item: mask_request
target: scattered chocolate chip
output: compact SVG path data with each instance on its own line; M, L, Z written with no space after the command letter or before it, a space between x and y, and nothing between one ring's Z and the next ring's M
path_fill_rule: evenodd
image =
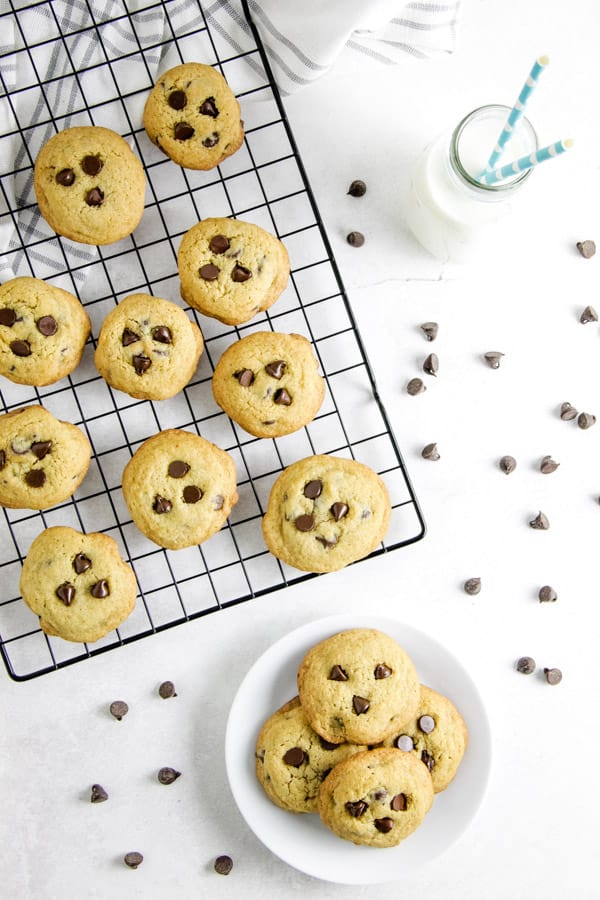
M365 182L361 180L357 179L352 181L347 192L348 195L355 197L362 197L366 192L367 188Z
M187 485L183 491L183 501L187 504L195 504L202 498L203 494L202 490L198 486L194 485Z
M102 786L98 784L92 784L91 791L90 802L95 803L105 802L108 798L108 794Z
M331 680L344 682L348 680L348 677L345 671L340 665L336 664L332 668L329 673L328 680Z
M214 118L218 116L219 112L216 106L215 99L214 97L209 97L201 104L199 108L199 114L204 115Z
M329 539L321 535L318 535L314 538L319 542L320 542L325 549L329 549L336 546L338 542L338 539L335 535L333 538Z
M374 799L380 801L385 800L388 795L388 791L384 788L378 788L373 794Z
M405 811L407 807L407 799L405 794L399 793L393 797L390 806L393 811Z
M303 491L304 496L309 499L315 499L319 497L322 493L323 485L320 480L311 480L305 484Z
M549 521L545 514L540 511L536 517L531 521L529 523L530 527L537 530L548 530L550 526Z
M157 326L152 329L152 338L157 342L165 344L172 344L172 335L170 329L166 326Z
M174 683L169 680L162 682L159 686L158 690L159 696L163 699L168 699L177 696L175 689Z
M562 402L560 410L560 417L562 420L569 421L574 419L578 417L578 412L576 408L572 406L569 402Z
M554 472L558 468L560 464L553 460L551 456L547 455L542 458L540 465L540 470L542 474L550 474Z
M376 680L381 680L386 679L392 675L392 669L385 664L381 663L375 667L373 675Z
M405 752L413 751L414 747L414 741L410 736L406 734L402 734L397 737L394 743L397 748Z
M1 470L5 467L6 463L6 453L3 449L1 450L0 451L0 470Z
M418 721L418 726L421 731L426 734L430 734L434 730L436 725L435 720L431 715L425 714L420 717Z
M188 473L190 469L190 465L186 462L181 460L175 460L169 463L168 470L168 476L175 478L179 478L184 477Z
M0 310L0 325L8 327L12 327L17 320L17 316L16 311L10 308L6 307L1 309Z
M329 751L335 750L339 745L335 743L330 742L319 736L319 742L322 749Z
M78 553L74 558L72 563L74 571L78 574L81 574L88 570L91 567L92 563L89 557L83 553Z
M32 469L25 474L24 479L28 486L35 488L42 488L46 481L46 474L43 469Z
M143 354L137 354L132 357L132 363L137 375L143 375L151 367L152 363L149 357Z
M125 863L129 868L136 869L140 866L143 861L143 855L139 852L133 851L125 854L124 859L123 857Z
M31 444L31 452L35 455L38 460L44 459L51 449L52 445L52 441L49 440L45 441L37 441Z
M440 455L438 451L436 443L430 443L425 446L421 452L421 456L425 459L436 461L440 459Z
M226 236L219 234L212 237L209 243L209 248L214 254L219 255L227 251L230 246L230 241Z
M286 362L283 360L277 360L270 363L265 366L265 371L272 377L278 380L282 377L285 371L286 367Z
M304 750L299 747L293 747L286 751L286 752L283 756L283 760L286 764L297 768L304 763L308 761L308 757Z
M356 715L360 715L365 714L369 710L370 706L370 702L369 700L358 695L353 695L352 702L353 709Z
M153 504L152 508L157 514L161 514L168 513L172 510L172 503L167 499L159 495L156 495Z
M247 387L251 385L254 381L254 373L249 369L244 369L234 373L234 377L236 377L242 387Z
M437 355L434 353L430 353L426 358L423 364L423 369L426 373L431 375L436 376L439 369L439 361Z
M579 414L577 419L577 423L580 428L585 430L590 428L596 423L596 419L595 415L584 412Z
M247 281L252 278L252 274L250 270L246 267L236 263L235 267L232 271L231 276L232 281L238 283L242 283Z
M596 246L594 240L584 240L586 241L576 243L576 246L580 253L584 258L589 258L593 257L596 251Z
M439 325L435 322L424 322L420 327L426 337L427 341L433 341L437 337Z
M535 660L529 656L525 656L518 659L516 666L517 671L523 674L531 674L535 671L536 665Z
M468 578L464 583L463 588L466 594L474 596L480 593L481 589L481 579L478 577Z
M231 858L227 855L221 855L216 858L214 865L214 869L216 873L225 876L229 875L232 870L233 866L233 862Z
M29 342L25 340L15 340L10 343L10 348L12 352L15 356L22 357L27 357L31 355L31 348Z
M408 395L415 396L423 392L427 389L422 379L418 377L416 377L409 380L406 388Z
M382 833L389 833L392 829L394 825L393 820L389 817L384 817L382 818L378 818L374 820L374 824L377 830Z
M349 507L346 503L340 502L336 502L330 507L330 511L335 521L339 521L347 515L349 511Z
M104 164L98 155L86 155L81 162L81 166L83 170L87 175L94 176L100 172Z
M180 777L181 773L173 768L171 767L163 767L158 770L157 777L159 782L164 785L170 785Z
M544 585L539 589L538 596L540 602L555 602L558 598L556 591L552 587L548 585Z
M70 186L74 183L75 179L75 174L73 170L69 168L67 168L58 172L55 178L57 183L63 186Z
M111 702L109 709L110 713L113 717L119 721L128 713L129 709L128 704L124 701L119 700Z
M432 771L435 766L435 760L433 756L429 754L427 750L423 750L421 754L421 760L426 766L430 772Z
M168 104L172 109L176 110L180 110L185 108L187 101L187 97L184 91L180 90L173 90L170 94L168 98Z
M98 207L102 205L104 198L104 194L101 189L97 188L93 188L87 192L85 197L85 201L88 206L94 207Z
M140 340L140 335L127 328L125 328L122 334L121 339L122 346L128 346Z
M215 131L210 135L203 140L202 143L203 146L209 149L217 145L219 141L219 133Z
M489 351L484 354L484 358L488 364L492 369L497 369L500 367L500 363L501 359L505 354L501 352L495 351Z
M76 593L75 586L68 582L65 582L58 586L55 593L59 600L69 607Z
M363 800L359 800L355 801L348 801L344 804L347 811L351 816L355 818L359 818L365 813L368 808L367 802Z
M357 248L363 246L365 242L364 236L361 232L357 231L353 231L347 234L346 240L349 245Z
M190 125L186 123L182 122L176 124L174 130L174 139L184 141L191 139L195 132L194 128Z
M292 404L292 398L289 393L285 388L280 388L273 394L273 402L280 405L289 406Z
M307 514L303 514L296 517L294 524L297 529L302 532L307 532L311 531L314 527L314 519L312 515Z
M580 323L585 324L590 322L594 322L598 321L598 314L594 308L588 304L582 312L579 319Z
M329 775L333 768L329 768L324 770L320 773L320 777L321 781L324 781L328 775Z
M37 330L44 336L47 337L54 335L58 329L58 324L52 316L48 315L39 318L36 323Z
M208 263L199 268L199 273L200 277L204 280L209 281L213 281L217 279L219 275L220 271L214 264Z
M557 685L562 679L562 673L560 669L556 668L544 668L544 674L548 683L552 685Z
M108 581L105 579L101 579L91 586L90 592L93 597L97 599L103 599L110 595L110 589Z
M515 458L509 455L504 455L499 461L499 469L506 474L511 474L515 469L517 465Z

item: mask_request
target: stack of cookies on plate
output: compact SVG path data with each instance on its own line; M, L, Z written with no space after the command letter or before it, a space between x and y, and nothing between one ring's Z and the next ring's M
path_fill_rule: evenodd
M340 837L358 844L380 847L396 846L419 827L432 805L435 794L444 790L455 776L467 745L468 733L464 720L450 699L421 684L415 666L406 651L388 635L376 629L357 628L335 634L308 650L297 671L298 696L286 703L264 723L256 743L256 774L268 797L281 808L298 813L318 812L324 824Z

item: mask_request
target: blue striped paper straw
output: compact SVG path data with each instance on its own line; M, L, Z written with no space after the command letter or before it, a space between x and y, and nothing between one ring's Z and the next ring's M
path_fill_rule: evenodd
M510 113L487 163L486 170L492 170L496 165L502 153L504 147L510 138L515 126L522 116L526 105L537 84L539 77L549 62L549 57L544 55L538 58L535 62Z
M483 173L479 179L483 184L491 185L514 176L535 166L549 159L554 158L569 149L574 143L572 139L567 139L556 142L538 150L535 152L524 156L493 171Z

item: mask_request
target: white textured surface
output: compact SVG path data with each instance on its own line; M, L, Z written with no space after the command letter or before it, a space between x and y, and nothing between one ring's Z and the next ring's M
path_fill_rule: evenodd
M425 900L555 900L598 897L594 847L599 829L598 704L600 677L597 659L600 424L586 432L559 420L558 407L565 400L600 417L600 324L579 324L579 313L589 303L598 307L599 257L584 261L573 247L579 239L600 239L598 166L600 81L596 61L600 14L595 0L582 0L573 11L554 0L484 0L465 4L457 54L445 61L383 68L347 52L330 74L288 101L288 112L380 389L428 524L428 536L419 544L164 633L29 683L15 684L0 675L2 793L0 894L19 900L210 898L421 898ZM492 774L486 799L470 829L443 856L397 884L345 888L312 879L279 862L249 831L229 793L224 766L224 734L229 705L247 669L270 644L294 627L328 614L367 611L400 619L428 633L458 657L474 677L487 707L495 746ZM513 102L532 60L546 52L552 60L529 110L541 139L575 138L573 151L539 169L520 211L488 256L466 270L442 268L420 250L402 227L402 198L413 161L424 142L482 102ZM514 660L527 653L541 666L560 666L565 678L557 688L514 672ZM413 398L404 389L433 349L441 359L438 379L423 375L428 391ZM220 852L232 855L235 867L227 879L212 872L212 861ZM171 764L184 774L171 787L157 784L156 770ZM125 698L131 711L121 723L107 715L109 702ZM428 345L418 327L426 319L440 322L439 339ZM87 802L91 783L103 783L111 798L98 806ZM369 193L359 200L344 195L353 177L366 180ZM155 691L165 678L175 681L179 697L163 702ZM146 858L138 871L126 870L121 856L137 848ZM492 372L480 358L488 349L505 352L500 369ZM462 591L462 582L473 575L482 577L482 592L472 599ZM541 508L550 519L550 531L534 531L526 524ZM557 589L557 603L539 605L536 591L545 583ZM510 477L499 472L496 460L509 452L519 463ZM539 460L548 453L562 464L551 476L538 473ZM436 463L420 459L420 449L435 440L442 458ZM366 244L354 250L343 239L351 228L365 232Z

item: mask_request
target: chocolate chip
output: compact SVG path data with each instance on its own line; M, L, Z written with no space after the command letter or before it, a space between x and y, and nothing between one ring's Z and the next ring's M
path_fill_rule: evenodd
M386 679L392 675L392 669L385 664L378 664L374 670L374 679L379 680Z
M407 799L405 793L399 793L394 796L391 801L390 806L393 811L405 811L407 807Z
M63 186L70 186L74 183L75 179L75 174L73 170L69 168L67 168L58 172L55 178L57 183Z
M172 510L172 503L167 499L159 495L156 495L153 504L152 508L157 514L161 514L168 513Z
M581 314L579 319L580 323L585 324L591 322L598 322L598 314L594 308L590 304L584 308Z
M329 539L321 535L319 535L314 538L322 544L324 548L329 549L336 546L338 542L338 538L335 536Z
M132 357L132 363L137 375L143 375L151 366L152 362L149 357L143 354L137 354Z
M549 474L554 472L558 468L560 464L554 461L551 456L547 455L542 458L540 465L540 470L542 474Z
M369 700L358 695L353 695L352 702L353 709L356 715L360 715L365 714L369 710L370 706Z
M295 522L295 526L299 531L303 532L307 532L311 531L314 527L314 519L312 515L307 514L303 514L296 517Z
M499 468L506 474L511 474L515 469L517 465L515 458L509 455L504 455L499 461Z
M556 668L544 668L544 674L548 683L552 685L557 685L562 679L562 673L560 669Z
M394 742L395 746L399 749L405 752L413 751L414 747L413 739L407 734L403 734L398 736Z
M110 595L110 588L107 579L100 579L91 587L90 592L93 597L98 599L102 599Z
M374 792L373 796L375 800L381 801L387 798L389 792L384 788L379 788Z
M0 325L8 327L12 327L17 320L17 316L16 311L10 308L6 307L1 309L0 310Z
M374 824L377 830L382 833L389 833L392 829L394 825L393 820L389 817L382 817L374 820Z
M433 341L437 336L439 325L435 322L424 322L420 327L426 337L427 341Z
M285 371L286 367L286 362L282 360L277 360L270 363L265 366L265 371L272 377L278 380L282 377Z
M88 570L91 567L92 563L89 557L83 553L78 553L74 558L72 564L74 569L77 574L81 574Z
M212 148L218 144L219 140L219 132L214 132L202 141L202 145L207 148Z
M202 490L198 486L194 485L187 485L183 491L183 499L186 504L195 504L202 498L203 494Z
M111 702L109 709L110 714L119 721L128 713L129 709L128 704L124 701L119 700Z
M162 682L159 686L158 690L159 696L163 699L168 699L177 696L173 682L169 680Z
M293 747L286 751L286 752L283 756L283 760L286 764L297 768L306 761L308 761L308 756L300 747Z
M594 240L584 240L586 241L576 243L576 246L580 253L584 258L590 258L595 255L596 250L596 246Z
M556 591L552 587L548 585L544 585L539 589L538 596L540 602L555 602L558 598Z
M31 348L29 342L25 340L15 340L10 343L10 348L14 355L21 357L27 357L31 355Z
M6 463L6 453L3 449L1 450L0 451L0 470L1 470L5 467Z
M104 198L104 193L100 189L96 187L87 192L85 199L86 205L93 207L98 207L102 205Z
M365 242L364 236L361 232L357 231L352 231L346 235L346 240L349 245L357 248L362 246Z
M172 344L172 335L170 329L166 326L158 326L152 329L152 338L159 343L168 344Z
M184 91L180 90L175 90L170 93L167 101L170 107L175 110L179 110L183 109L186 105L187 101L187 97Z
M204 115L214 118L218 116L219 112L216 106L214 97L209 97L201 104L199 108L199 114Z
M108 794L102 786L98 784L92 784L91 791L90 802L95 803L105 802L108 798Z
M234 282L238 283L242 283L247 281L252 278L252 273L248 268L236 263L236 264L231 274L231 278Z
M81 162L81 167L86 174L92 176L97 175L102 169L104 164L98 155L86 155Z
M335 743L330 742L319 736L320 745L324 750L331 751L335 750L339 745Z
M349 511L349 506L342 502L336 502L330 507L330 511L335 521L339 521L347 515Z
M186 123L182 122L175 125L174 132L174 138L177 140L186 141L193 137L195 132L194 128L190 125Z
M439 369L439 361L437 356L434 352L428 355L423 363L423 369L426 373L431 375L436 376Z
M209 243L209 248L214 254L219 255L227 251L230 246L230 241L226 236L219 234L212 237Z
M359 800L355 801L348 801L344 804L347 811L351 816L355 818L359 818L365 813L368 808L367 802L363 800Z
M406 387L407 393L412 396L415 396L423 392L427 389L422 379L418 377L416 377L409 380Z
M181 774L180 772L171 767L162 767L157 774L158 781L163 785L167 785L171 784L179 778Z
M577 419L577 423L580 428L585 430L591 427L596 423L596 419L595 415L583 412L579 414Z
M234 377L236 377L242 387L247 387L251 385L254 381L254 373L249 369L244 369L234 373Z
M58 324L52 316L48 315L39 318L36 323L37 330L44 336L48 337L54 335L58 329Z
M434 769L435 765L435 760L433 756L429 754L427 750L423 750L421 754L421 761L425 764L427 768L430 772Z
M340 665L336 664L331 669L327 680L331 680L344 682L348 680L348 677L344 669Z
M26 473L24 479L28 486L35 488L40 488L46 483L46 474L43 469L33 469Z
M233 866L233 862L230 856L225 855L221 855L216 858L214 865L214 869L216 873L222 875L227 876L232 870Z
M168 469L168 475L174 478L180 478L184 476L188 473L190 469L190 465L186 462L181 460L174 460L169 464Z
M431 715L426 714L421 716L418 720L418 726L421 731L425 734L430 734L434 730L436 725L435 720Z
M544 513L540 511L536 517L531 521L529 523L530 527L536 530L548 530L550 526L549 520Z
M52 441L49 440L45 441L39 441L32 443L31 448L31 452L35 455L38 460L44 459L46 455L50 452L52 445Z
M136 869L140 866L143 861L143 855L139 852L133 851L125 854L124 859L123 857L125 863L129 868Z
M484 359L492 369L497 369L500 367L500 363L501 359L505 354L501 352L495 351L489 351L484 354Z
M578 415L578 411L569 402L565 402L561 404L560 413L560 418L565 421L569 421L575 419Z
M466 594L473 596L479 594L481 590L481 579L478 577L468 578L464 583L463 588Z
M219 275L220 270L214 264L208 263L199 268L199 273L200 277L204 280L209 281L213 281L217 279Z
M354 197L362 197L366 192L367 188L365 182L361 180L353 180L350 185L347 194Z
M430 443L423 448L421 452L421 456L425 459L433 461L436 461L440 459L440 455L438 451L436 443Z
M517 671L523 674L531 674L535 671L536 665L535 660L529 656L525 656L518 659L516 666Z
M289 393L285 388L280 388L274 393L273 398L273 402L280 405L289 406L292 404L292 398Z
M322 493L323 485L320 480L311 480L305 484L303 491L304 496L309 499L316 499Z
M59 600L69 607L76 593L76 589L75 586L68 582L65 582L58 586L55 593Z

